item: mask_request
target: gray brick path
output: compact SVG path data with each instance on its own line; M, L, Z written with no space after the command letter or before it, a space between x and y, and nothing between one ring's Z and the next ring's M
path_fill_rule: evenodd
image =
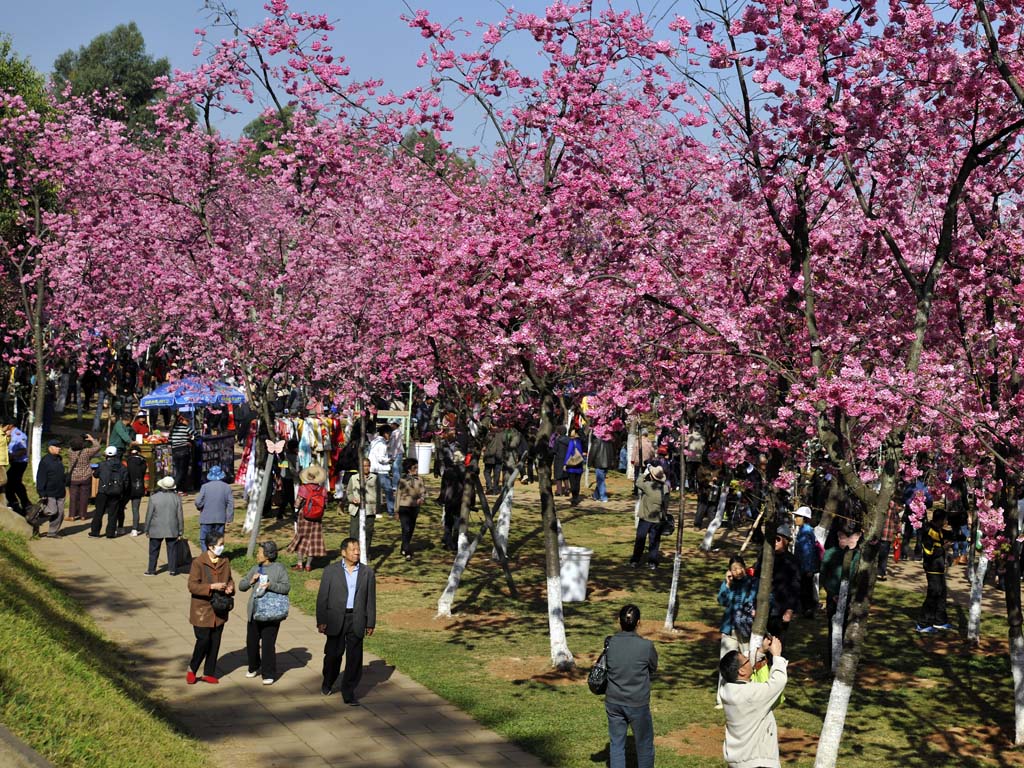
M219 685L185 685L184 676L195 637L187 620L189 598L184 574L171 579L162 568L157 577L142 577L147 561L147 538L123 536L113 540L88 538L81 521L65 525L66 536L58 540L44 539L33 542L32 549L67 591L87 609L111 640L122 646L139 675L197 739L214 748L215 762L220 766L300 768L371 765L381 768L465 768L513 766L532 768L543 763L474 721L467 715L372 654L365 654L365 673L358 692L362 707L346 707L338 694L325 699L320 693L323 637L316 632L314 621L295 607L282 626L277 643L279 678L274 686L263 686L259 678L246 679L245 622L238 608L226 625L221 649ZM239 596L240 609L247 595Z

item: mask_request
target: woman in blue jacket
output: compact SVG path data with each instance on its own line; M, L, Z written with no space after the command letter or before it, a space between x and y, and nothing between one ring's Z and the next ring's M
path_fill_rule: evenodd
M566 448L563 468L567 476L571 492L571 505L576 506L580 500L580 488L581 478L586 461L586 457L576 429L570 431L568 444Z

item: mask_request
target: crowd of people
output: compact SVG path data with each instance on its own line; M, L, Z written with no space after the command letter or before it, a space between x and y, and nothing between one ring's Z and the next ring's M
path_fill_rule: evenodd
M813 475L802 488L807 502L788 513L785 503L763 524L768 495L767 458L762 455L731 469L709 463L701 438L679 447L665 434L654 440L648 429L638 430L631 455L622 441L605 440L573 424L556 428L550 442L555 493L577 506L583 498L582 477L585 467L593 469L593 501L608 502L607 472L632 466L636 529L628 566L657 569L671 493L684 487L697 495L694 526L748 527L753 539L770 532L774 552L766 633L761 649L748 658L760 584L760 558L749 567L740 554L732 555L716 596L723 609L716 699L726 718L725 758L730 766L779 765L773 711L785 697L786 661L781 651L795 617L826 617L831 658L835 628L844 628L850 606L849 586L861 559L862 524L853 503L839 504L825 538L813 527L823 511L822 478ZM135 437L144 426L122 418L105 447L89 433L72 436L65 459L61 440L49 440L35 479L42 519L40 536L61 537L67 496L69 521L89 520L88 537L108 536L148 536L147 576L155 576L161 549L165 549L169 576L186 572L195 642L185 682L216 684L222 634L237 591L250 593L245 609L247 676L271 686L278 677L275 646L280 624L288 615L289 574L272 539L260 542L256 564L236 582L223 544L235 510L235 492L219 466L211 467L194 501L199 514L199 554L193 559L187 546L178 461L172 474L160 478L146 505L146 466ZM414 558L417 520L428 493L415 458L408 457L401 424L388 422L376 425L370 440L353 433L340 453L344 466L333 489L328 471L315 463L301 469L287 448L275 464L276 499L266 509L296 526L287 551L298 556L293 569L309 572L328 553L323 530L324 511L334 499L350 521L339 561L324 568L317 601L316 626L325 636L321 691L328 696L339 686L344 701L355 705L362 664L362 641L375 627L375 574L360 556L372 548L376 522L385 516L400 523L402 558ZM923 475L898 493L879 536L877 578L885 581L890 555L922 560L928 587L916 627L922 634L947 630L945 569L966 559L972 535L965 504L946 486L934 493ZM478 458L470 455L474 444L443 415L438 423L413 423L413 434L434 442L443 547L455 551L463 504L476 505L475 492L496 495L514 477L524 484L536 481L536 433L507 424L492 427ZM639 766L654 765L653 727L650 709L650 682L659 665L655 646L637 634L639 608L627 604L619 615L620 630L606 645L609 684L605 702L612 766L624 765L627 730L633 728ZM20 479L27 460L26 434L10 424L0 432L0 465L10 506L25 515L31 506ZM178 442L188 446L195 436L187 421L177 420ZM911 512L917 500L929 511L920 519ZM87 512L91 490L95 490L95 510ZM124 527L129 503L132 526Z

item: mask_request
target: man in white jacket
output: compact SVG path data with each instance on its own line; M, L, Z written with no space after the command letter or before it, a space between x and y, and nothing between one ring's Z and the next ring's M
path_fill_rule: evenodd
M375 488L376 495L374 512L379 513L381 504L386 504L389 516L393 516L394 510L394 504L393 489L391 481L391 460L388 454L388 440L391 428L383 424L370 444L368 452L371 473L378 479Z
M752 661L739 651L731 651L721 658L719 669L723 682L719 690L726 718L726 732L723 752L728 768L781 768L776 723L772 710L782 693L788 680L786 659L781 656L782 646L780 639L765 636L763 648L773 655L771 670L767 683L751 682L753 671Z

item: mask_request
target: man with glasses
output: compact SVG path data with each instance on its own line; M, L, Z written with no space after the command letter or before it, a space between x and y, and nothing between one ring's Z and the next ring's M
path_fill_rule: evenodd
M723 682L719 691L726 719L726 732L723 752L726 763L731 768L779 768L780 762L776 721L772 710L785 688L788 679L786 659L781 656L782 644L780 639L769 635L764 638L762 649L772 654L771 671L766 683L751 682L753 662L738 650L730 651L720 660L719 669Z

